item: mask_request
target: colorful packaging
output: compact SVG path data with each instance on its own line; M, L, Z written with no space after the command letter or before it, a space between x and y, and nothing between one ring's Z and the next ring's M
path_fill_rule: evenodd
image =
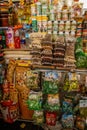
M46 123L49 127L49 124L51 126L55 126L56 124L57 117L57 113L55 112L46 112Z
M14 32L12 28L10 26L6 32L6 43L7 47L11 49L15 48L14 39Z

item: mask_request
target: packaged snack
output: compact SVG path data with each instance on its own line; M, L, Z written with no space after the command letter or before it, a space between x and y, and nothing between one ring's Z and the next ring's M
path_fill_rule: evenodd
M41 110L42 108L42 93L40 92L30 92L29 97L27 102L28 104L29 109L32 110Z
M86 117L87 115L87 98L86 100L84 96L83 99L82 98L79 102L79 105L80 115L84 117Z
M40 82L39 79L39 72L34 71L30 70L31 71L27 71L27 87L30 87L28 88L32 90L36 90L40 89L39 82Z
M62 120L61 118L63 128L73 129L74 125L74 118L72 114L67 115L69 114L63 114L62 116Z
M77 116L76 119L76 128L78 128L80 130L84 130L85 128L85 121L84 117L80 116Z
M51 126L55 126L56 124L57 117L57 113L55 112L46 112L46 123L49 127L49 124Z
M36 110L35 112L34 110L33 119L35 123L35 124L39 124L39 125L43 124L44 120L44 115L43 111L40 111Z
M6 76L9 83L12 84L13 82L13 78L14 72L16 65L16 61L12 59L10 59L9 62L7 69L7 72Z
M44 109L51 111L57 111L61 108L60 107L59 94L48 94L47 99L47 101L44 106Z
M12 123L16 121L18 118L18 113L19 115L18 110L18 103L15 103L10 100L5 100L7 101L2 101L1 104L1 110L4 121L8 123Z
M43 81L43 91L46 95L47 94L51 93L49 94L53 93L57 93L58 91L58 84L56 82L50 81Z
M68 98L65 98L62 104L62 112L65 113L69 113L73 114L73 105L72 98L71 100L68 96Z

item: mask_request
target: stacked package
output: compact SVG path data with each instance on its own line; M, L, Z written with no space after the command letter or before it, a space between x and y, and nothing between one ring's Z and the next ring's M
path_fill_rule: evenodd
M64 60L65 50L65 46L64 37L62 36L61 36L57 37L57 38L54 45L53 54L53 58L54 56L53 61L53 65L57 67L64 67Z
M53 50L52 43L52 38L50 34L46 35L42 42L42 56L41 57L42 61L42 65L52 65L52 58L53 60L52 55L52 48Z

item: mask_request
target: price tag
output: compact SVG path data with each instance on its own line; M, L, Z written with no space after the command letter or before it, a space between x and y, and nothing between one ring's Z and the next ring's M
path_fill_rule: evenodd
M80 100L79 105L80 108L86 108L87 106L87 100Z

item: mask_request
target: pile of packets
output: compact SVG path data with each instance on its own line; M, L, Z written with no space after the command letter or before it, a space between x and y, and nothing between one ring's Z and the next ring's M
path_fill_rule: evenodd
M71 67L75 68L75 53L74 55L75 48L75 44L76 40L73 36L67 37L62 36L64 35L56 36L58 35L53 35L53 36L50 34L43 35L42 33L31 33L30 38L31 38L31 42L32 52L31 51L32 56L32 60L34 65L52 65L56 67Z
M48 127L52 127L56 129L59 128L60 130L77 128L78 129L85 130L87 117L87 96L86 94L87 90L86 85L87 87L87 75L86 73L82 74L83 73L69 72L48 71L46 71L42 72L34 70L32 70L27 65L26 62L18 60L10 60L7 70L6 80L5 80L2 88L3 92L3 96L1 102L1 110L3 117L5 121L11 123L18 119L18 118L32 120L37 124L42 126L43 128L45 124ZM15 84L13 84L14 82L14 75L15 77ZM14 110L12 115L12 110ZM23 66L26 65L26 67ZM11 112L10 113L10 114L7 113Z

